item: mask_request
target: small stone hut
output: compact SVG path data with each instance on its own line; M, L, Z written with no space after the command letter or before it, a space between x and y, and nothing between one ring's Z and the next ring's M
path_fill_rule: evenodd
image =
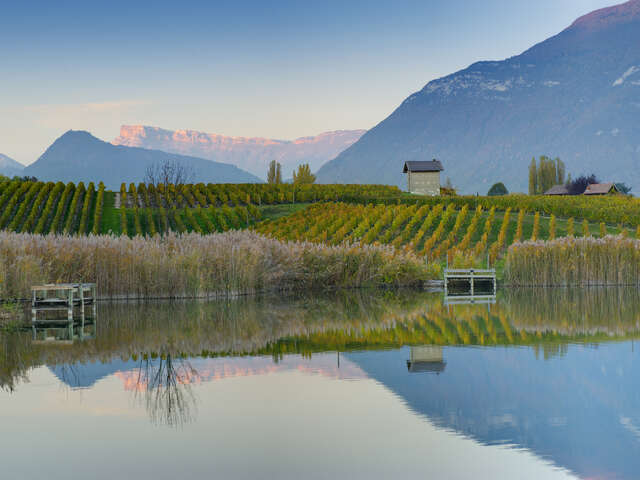
M444 170L440 161L435 159L430 161L406 161L404 165L403 173L407 174L407 188L410 193L424 195L435 196L440 195L440 172Z

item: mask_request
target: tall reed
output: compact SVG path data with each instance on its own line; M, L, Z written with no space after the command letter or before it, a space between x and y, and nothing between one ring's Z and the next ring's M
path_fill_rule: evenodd
M627 238L621 235L615 236L608 235L602 238L595 238L590 236L578 238L569 237L548 241L531 241L512 245L507 252L505 271L505 281L512 285L558 285L562 286L577 285L640 285L640 240Z
M327 246L303 242L283 242L248 231L233 231L210 235L169 233L165 236L141 237L38 235L0 232L0 298L28 298L31 286L42 283L79 282L96 282L101 298L197 297L218 294L245 293L272 290L297 290L347 287L419 285L430 276L430 270L421 258L410 252L400 252L389 246L359 245Z

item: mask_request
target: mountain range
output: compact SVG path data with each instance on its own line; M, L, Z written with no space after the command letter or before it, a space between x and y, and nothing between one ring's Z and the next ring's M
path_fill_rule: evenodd
M46 181L103 182L108 189L119 189L121 183L138 182L144 181L147 166L167 161L174 161L192 169L196 181L218 183L250 183L261 182L259 178L235 166L194 157L135 147L117 146L103 141L84 131L68 131L53 143L36 162L24 168L24 175L34 176L41 180Z
M0 175L11 177L21 175L23 174L24 165L3 154L0 154Z
M291 141L262 138L232 137L190 130L167 130L155 127L139 125L122 125L119 136L111 143L118 145L160 150L177 154L194 156L220 162L233 164L265 180L269 162L275 160L281 163L284 176L288 178L297 166L304 163L309 163L312 171L316 171L326 162L334 158L342 151L354 143L364 134L366 130L342 130L322 133L315 136L297 138Z
M461 192L485 194L494 182L503 181L511 191L525 191L527 187L527 166L533 156L546 155L562 158L573 175L593 172L604 181L625 181L640 192L640 171L637 167L640 156L640 0L632 0L624 4L596 11L580 18L562 32L517 56L501 61L482 61L453 74L430 82L421 90L411 95L389 116L319 170L318 181L325 183L383 183L405 186L402 170L404 161L439 158L444 166L443 177L449 177Z

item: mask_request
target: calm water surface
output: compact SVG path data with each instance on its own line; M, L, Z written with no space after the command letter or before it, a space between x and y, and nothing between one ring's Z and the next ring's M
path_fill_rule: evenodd
M640 366L634 340L640 337L640 295L632 289L501 291L495 305L445 305L441 294L403 292L372 295L354 294L296 299L258 298L219 302L99 304L96 321L86 319L85 324L0 334L0 450L3 478L23 479L128 478L143 479L372 478L553 478L638 478L640 470Z

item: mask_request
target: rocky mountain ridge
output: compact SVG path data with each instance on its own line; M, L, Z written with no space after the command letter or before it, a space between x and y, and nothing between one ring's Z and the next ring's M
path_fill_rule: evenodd
M261 178L265 179L269 161L278 160L283 166L283 174L289 177L297 166L303 163L309 163L313 171L351 145L363 135L365 130L341 130L322 133L318 135L298 138L290 141L255 137L233 137L190 130L168 130L156 127L137 125L123 125L117 138L111 142L115 145L119 145L160 150L183 155L189 155L225 163L230 163L248 171Z

